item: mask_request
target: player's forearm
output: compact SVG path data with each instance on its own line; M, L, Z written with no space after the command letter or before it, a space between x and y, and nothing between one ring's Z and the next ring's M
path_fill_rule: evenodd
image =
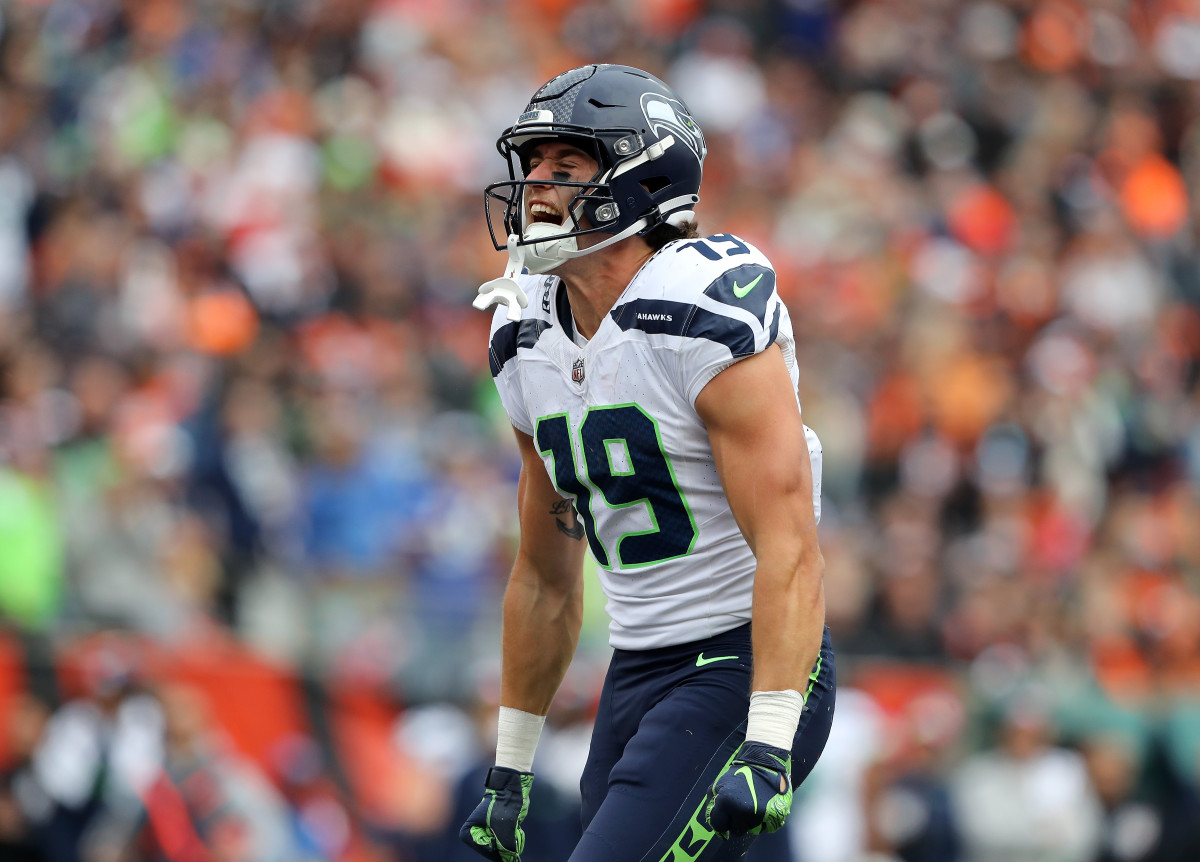
M519 558L505 594L503 610L501 705L540 715L545 715L573 657L578 642L582 619L582 584L577 582L561 586L538 575L529 563Z
M753 691L782 691L790 689L805 693L810 672L818 657L824 625L823 558L815 541L799 547L785 539L777 550L767 542L759 542L754 597L752 630L754 655Z

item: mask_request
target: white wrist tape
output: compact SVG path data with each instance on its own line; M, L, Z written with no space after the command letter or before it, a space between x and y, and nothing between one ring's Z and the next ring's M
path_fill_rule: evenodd
M790 751L804 705L804 698L798 691L789 689L784 691L755 691L751 695L747 721L746 741L763 743Z
M499 710L496 757L495 765L523 772L531 771L535 752L546 717L507 707L501 706Z

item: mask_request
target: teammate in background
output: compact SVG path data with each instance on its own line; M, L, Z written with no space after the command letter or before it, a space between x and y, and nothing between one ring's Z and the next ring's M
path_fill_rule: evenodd
M769 262L759 251L730 233L698 238L693 219L706 149L703 135L678 97L663 82L633 67L594 64L565 72L543 86L497 146L509 161L510 179L486 189L489 227L498 248L507 247L511 260L504 276L481 286L477 307L499 302L492 326L490 366L523 455L518 495L521 540L503 605L501 704L496 758L480 803L459 832L463 840L489 859L513 862L522 853L534 754L545 716L573 655L580 631L584 540L599 563L613 649L581 785L584 833L570 860L723 860L741 857L756 834L778 830L790 811L794 787L807 776L826 743L834 708L835 664L824 624L823 565L816 534L820 447L800 418L793 332Z

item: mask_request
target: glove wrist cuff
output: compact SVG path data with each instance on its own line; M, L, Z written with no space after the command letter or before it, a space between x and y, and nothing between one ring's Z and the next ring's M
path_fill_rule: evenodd
M798 691L790 689L783 691L757 691L752 693L747 719L746 741L759 742L790 752L804 705L804 698Z
M497 736L496 765L522 772L531 772L535 752L546 717L513 708L501 706L499 710Z

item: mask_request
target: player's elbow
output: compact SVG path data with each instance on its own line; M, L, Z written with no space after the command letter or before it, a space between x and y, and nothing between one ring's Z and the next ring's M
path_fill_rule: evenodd
M789 573L788 584L789 592L796 594L815 594L820 592L823 582L825 563L823 555L816 540L800 542L793 550L791 557L791 563L787 568Z
M518 590L524 594L526 604L537 607L539 611L551 615L572 614L582 607L584 587L581 571L574 566L565 565L558 561L528 554L522 549L518 553L509 581L507 592Z
M823 582L825 566L825 560L819 547L814 541L801 553L801 561L797 571L798 591L815 602L823 601Z
M818 594L822 588L825 563L823 555L814 536L806 540L795 532L786 532L779 535L776 540L760 542L760 550L758 554L758 578L767 580L764 586L785 595L793 596Z

